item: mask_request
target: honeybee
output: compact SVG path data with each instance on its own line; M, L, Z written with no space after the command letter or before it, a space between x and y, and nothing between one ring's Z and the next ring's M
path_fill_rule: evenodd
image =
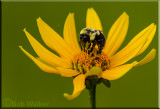
M86 48L85 48L87 41L88 43L88 49L87 47L88 53L92 52L96 45L98 46L98 49L97 54L101 54L101 52L105 44L105 38L101 31L100 30L96 30L91 28L83 28L80 32L80 42L81 50L87 51L86 50Z

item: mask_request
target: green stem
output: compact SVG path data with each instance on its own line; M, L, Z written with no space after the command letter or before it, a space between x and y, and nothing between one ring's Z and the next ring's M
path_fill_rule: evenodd
M90 100L92 108L93 109L97 108L96 107L96 84L92 83L92 87L89 91L90 95Z

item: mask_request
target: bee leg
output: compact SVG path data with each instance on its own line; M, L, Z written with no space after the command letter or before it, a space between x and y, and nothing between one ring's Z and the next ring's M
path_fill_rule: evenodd
M85 47L86 43L83 43L83 48L85 53Z
M86 42L81 41L80 44L81 42L81 51L85 51L83 52L87 51L85 50Z
M90 52L92 52L94 47L95 47L96 43L96 41L94 41L92 46Z
M79 41L81 49L82 52L84 50L85 52L85 45L86 43L82 41Z
M97 54L101 54L101 43L100 45L99 43L98 48Z
M101 40L99 44L98 49L99 49L98 54L101 54L101 52L104 46L105 42L105 40Z
M101 54L102 49L99 49L98 54Z
M81 52L83 49L85 53L85 48L86 42L84 42L80 40L79 43L81 48Z
M89 44L87 49L89 49L91 45L91 42L88 42Z
M98 49L97 54L101 54L101 52L103 48L103 44L101 42L98 46Z
M92 42L88 42L89 44L87 50L88 50L88 54L90 54L89 47L90 49L91 43Z
M82 51L82 41L79 41L79 44Z

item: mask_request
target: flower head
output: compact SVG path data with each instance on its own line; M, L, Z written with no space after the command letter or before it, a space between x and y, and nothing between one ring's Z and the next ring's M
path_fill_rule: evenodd
M113 80L117 79L121 77L130 70L134 67L147 63L154 59L156 53L156 49L152 49L141 61L135 61L131 63L126 64L126 62L143 53L147 48L151 42L155 34L156 30L156 25L153 23L151 24L139 33L121 50L117 52L117 51L123 42L126 36L128 30L129 20L129 16L124 12L115 22L112 26L108 33L108 35L101 53L99 54L97 53L98 47L95 46L92 52L88 53L87 51L83 51L79 46L77 39L76 31L75 27L74 14L70 12L64 24L63 34L63 38L57 33L48 25L40 18L37 19L37 24L42 38L46 45L53 50L59 54L59 56L56 55L43 46L28 32L24 28L24 31L32 47L39 57L35 58L24 49L20 45L20 48L29 58L33 60L36 65L42 70L46 72L51 73L59 74L65 77L74 77L73 83L74 85L74 90L71 96L65 92L64 96L70 100L78 96L81 92L86 86L86 79L93 76L94 78L95 76L99 79ZM96 30L99 30L104 33L100 20L97 14L93 8L89 8L87 11L86 22L86 27L92 28Z

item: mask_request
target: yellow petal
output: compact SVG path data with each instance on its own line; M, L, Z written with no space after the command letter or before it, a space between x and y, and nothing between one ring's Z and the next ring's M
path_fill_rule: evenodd
M57 56L48 50L39 43L31 34L26 31L26 29L24 29L24 31L30 43L37 54L40 58L44 60L48 63L55 66L63 67L67 68L71 67L71 63L68 62Z
M104 47L103 52L104 52L109 56L107 57L111 57L119 48L123 42L126 36L128 30L129 20L129 16L124 12L116 21L112 26L108 34L108 35L105 46Z
M58 70L57 70L54 68L50 66L49 66L42 62L37 59L30 54L24 49L23 50L22 46L19 46L22 51L33 61L34 61L34 62L39 68L45 72L52 73L54 73L59 74Z
M116 55L112 56L110 61L111 63L110 62L110 67L115 67L119 65L123 64L133 58L142 48L147 41L147 40L145 37L141 39L134 43L132 44L134 45L127 46L117 53Z
M142 53L147 49L153 38L155 34L156 30L156 26L155 24L152 30L148 36L148 41L146 43L136 56L140 55Z
M109 69L111 70L105 70L103 73L102 71L103 75L102 73L102 78L110 80L114 80L120 78L121 77L129 71L133 66L132 62L131 64L127 64L123 65L113 68Z
M64 39L70 46L71 48L72 46L72 51L73 49L76 53L80 52L80 48L78 44L76 32L75 22L74 18L74 14L73 13L69 13L69 14L65 22L64 27L63 33L64 37Z
M69 100L71 100L75 98L80 95L81 91L83 91L85 87L85 80L86 76L83 74L82 74L78 75L78 76L74 78L73 82L74 88L73 94L71 95L70 95L66 93L64 93L64 97L65 97Z
M75 76L79 74L79 72L75 70L62 68L58 67L55 68L59 71L61 75L67 77L71 77Z
M86 27L88 27L98 30L103 31L103 30L100 19L99 18L96 12L93 8L88 8L86 18Z
M65 58L71 61L71 58L72 60L74 54L75 54L74 52L70 47L58 33L57 33L48 25L40 18L37 19L37 24L42 38L43 40L46 44L46 45L58 53L60 56Z
M39 57L36 57L36 59L45 64L54 68L55 68L55 66L48 63L46 61Z
M137 42L139 40L145 37L149 39L148 40L143 47L136 56L137 56L144 52L147 48L151 42L155 34L156 30L156 24L155 26L153 22L152 24L151 24L139 33L129 42L128 46L132 45L132 44Z
M152 49L141 61L134 65L135 66L139 66L147 63L151 61L155 58L156 54L156 49Z

